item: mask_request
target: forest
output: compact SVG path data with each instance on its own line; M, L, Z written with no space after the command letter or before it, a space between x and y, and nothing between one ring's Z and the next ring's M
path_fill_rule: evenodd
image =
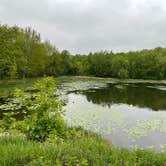
M14 26L10 27L6 25L0 25L0 79L26 78L33 77L49 76L74 75L88 76L109 77L120 78L143 79L166 79L166 48L159 47L152 49L146 49L139 51L130 51L125 53L123 52L115 53L111 51L102 51L98 52L90 53L86 55L79 55L81 54L72 55L69 51L65 50L60 51L48 41L43 41L39 33L29 27L24 29Z

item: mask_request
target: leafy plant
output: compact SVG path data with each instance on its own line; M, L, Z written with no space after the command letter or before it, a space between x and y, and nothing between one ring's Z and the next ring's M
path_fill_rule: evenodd
M33 96L23 92L22 90L18 89L15 92L15 96L19 102L18 104L24 106L24 109L29 112L29 115L25 116L25 119L16 122L14 118L12 117L13 113L9 113L5 116L4 117L2 122L3 122L5 129L10 129L11 125L12 127L14 121L16 123L15 128L19 130L23 133L25 134L28 139L35 140L43 142L44 141L51 136L52 137L58 137L63 138L66 126L66 125L62 117L63 110L62 107L61 102L57 99L55 95L56 89L55 83L53 78L49 77L42 79L35 83L34 88L38 90L38 91L35 96Z
M16 121L16 119L12 116L16 114L13 112L9 112L7 113L3 113L4 117L3 116L3 120L0 121L1 123L0 122L1 126L1 128L4 132L5 131L9 130L15 127L14 125Z
M66 126L62 117L62 111L63 113L61 102L57 99L55 95L56 89L54 79L50 77L48 77L38 81L34 86L34 88L38 89L38 93L34 99L32 98L28 100L25 100L27 107L27 109L31 112L29 116L27 116L23 122L22 128L25 133L29 139L41 141L45 141L50 135L55 135L61 137L64 135L64 131ZM26 96L20 93L22 97Z

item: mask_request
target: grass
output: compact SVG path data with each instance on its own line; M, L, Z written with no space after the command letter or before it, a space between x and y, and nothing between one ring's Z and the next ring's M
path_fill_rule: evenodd
M115 148L105 141L96 135L80 130L72 129L72 132L70 132L69 137L62 141L57 141L53 143L45 142L46 143L41 143L30 141L28 141L21 137L7 136L0 137L0 166L14 166L18 165L37 166L71 166L107 166L111 165L116 166L162 166L166 165L166 154L162 153L158 153L150 151L144 150L131 150L131 151L124 149L119 150Z

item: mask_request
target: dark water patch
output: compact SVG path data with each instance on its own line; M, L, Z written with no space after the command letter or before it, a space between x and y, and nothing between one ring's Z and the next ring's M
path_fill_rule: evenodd
M81 94L85 95L88 101L92 102L95 104L97 104L102 105L107 107L111 107L112 104L126 104L135 106L143 108L147 108L151 109L155 111L162 110L166 110L166 91L162 89L166 88L166 87L162 86L162 88L157 86L149 87L146 85L139 85L139 86L134 84L130 85L125 84L121 84L115 85L109 84L108 87L100 89L94 89L86 91L82 91Z

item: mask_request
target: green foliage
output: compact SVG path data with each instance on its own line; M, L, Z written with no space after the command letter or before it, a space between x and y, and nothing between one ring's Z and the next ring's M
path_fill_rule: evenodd
M44 71L47 63L47 59L50 54L50 49L47 49L51 47L48 43L42 43L39 34L30 28L23 29L16 27L11 27L0 25L0 78L4 78L6 77L10 78L21 77L26 77L39 76L44 75Z
M31 98L27 100L25 100L27 108L31 113L27 116L23 122L22 132L25 132L28 138L33 140L44 141L51 135L61 137L65 136L64 135L65 127L66 127L62 117L62 109L61 102L56 99L55 93L56 91L54 79L49 77L41 80L37 82L34 86L34 88L38 90L38 92L35 98ZM17 93L17 96L22 98L26 98L26 96L21 94L21 95Z
M129 64L128 59L126 58L122 55L117 55L113 57L112 62L112 72L114 77L123 78L128 78L129 76L128 74L129 70L128 72Z
M11 27L0 25L0 79L9 78L14 78L35 77L49 75L49 76L72 75L90 75L104 77L126 78L143 79L166 79L166 48L157 48L149 50L145 50L133 52L121 53L116 53L104 51L97 52L86 55L78 55L72 56L66 49L60 52L53 46L47 41L42 42L39 34L35 31L30 28L21 29L21 28L15 26Z
M15 98L18 102L25 110L29 112L29 115L25 116L25 117L22 121L18 121L16 122L14 118L11 116L15 113L6 113L2 121L2 126L4 130L8 130L12 128L20 130L21 132L25 134L28 139L40 141L44 141L50 137L64 137L65 133L66 126L62 117L62 112L63 112L61 104L61 102L57 100L56 96L55 95L56 89L54 79L50 77L49 77L39 80L36 84L35 82L34 88L38 90L38 91L35 96L32 96L28 94L23 92L22 90L18 89L15 91Z
M39 165L43 166L47 165L68 166L78 166L76 165L85 166L100 166L104 165L123 166L152 166L150 165L158 166L162 166L166 165L166 155L163 153L158 153L150 151L144 150L131 150L131 151L124 149L120 150L113 147L105 141L104 141L97 136L77 129L69 129L72 131L68 131L69 138L65 139L65 141L60 142L56 143L52 143L44 142L46 143L41 143L30 141L28 141L21 137L6 136L0 137L0 147L1 151L0 160L0 165L6 166L25 165L32 166ZM77 133L81 135L76 137Z
M13 114L14 115L16 114L13 112L6 112L8 113L3 113L3 118L0 122L0 124L2 131L7 131L15 127L14 125L15 125L16 120L17 119L13 118Z
M109 76L111 73L111 64L112 56L112 52L97 52L99 53L89 54L88 59L90 67L89 68L89 74L96 76Z

